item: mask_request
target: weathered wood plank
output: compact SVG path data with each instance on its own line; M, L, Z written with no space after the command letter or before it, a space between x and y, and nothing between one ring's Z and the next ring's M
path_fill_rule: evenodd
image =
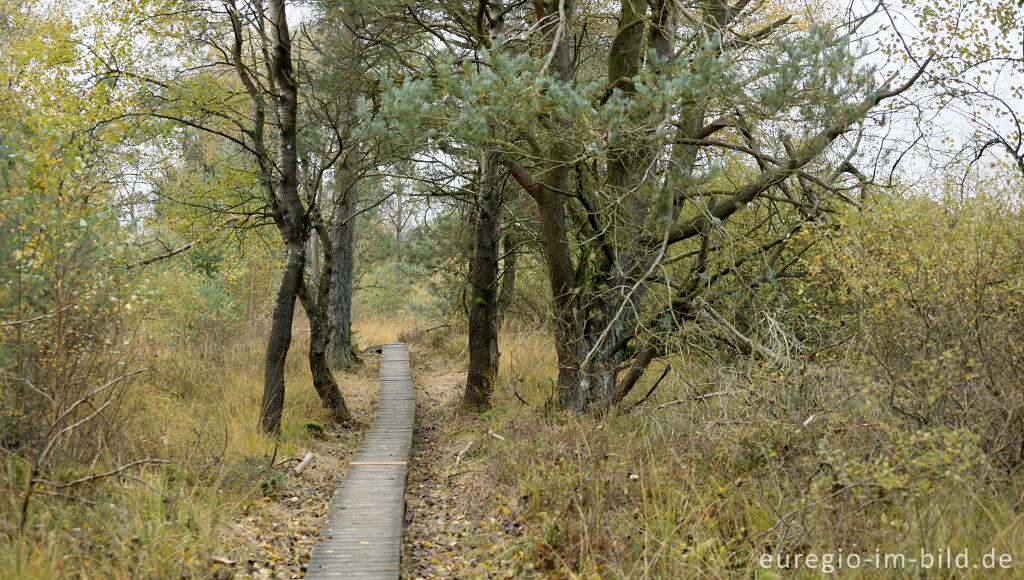
M398 579L400 570L401 536L404 512L404 493L415 413L407 344L395 343L381 346L379 405L377 416L362 445L353 458L345 477L334 497L318 542L308 565L306 578L319 579L341 578Z

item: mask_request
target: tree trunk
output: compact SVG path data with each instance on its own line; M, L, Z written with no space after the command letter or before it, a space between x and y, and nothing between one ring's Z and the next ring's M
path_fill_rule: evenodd
M472 269L472 297L469 321L469 364L466 388L463 403L466 408L476 411L482 411L490 408L490 398L498 370L499 357L497 336L498 328L498 254L500 231L501 189L497 179L494 154L484 154L478 185L475 248Z
M567 142L554 142L547 155L540 188L534 188L542 239L544 246L554 304L556 352L559 366L558 377L558 393L561 406L580 413L586 409L591 399L591 383L582 363L588 351L585 338L577 285L568 240L565 207L566 200L564 192L570 191L569 173L572 155ZM549 0L542 29L551 64L551 73L555 82L567 84L572 80L569 30L571 26L572 4L570 0ZM568 136L573 130L571 120L561 115L553 120Z
M359 121L357 113L357 96L366 89L359 83L364 76L364 44L361 38L363 18L355 3L346 3L343 8L341 33L343 41L338 57L345 77L342 88L344 92L339 115L346 138L342 141L343 154L335 166L334 208L331 218L329 244L333 260L325 309L329 328L328 361L334 369L350 369L361 361L353 349L351 328L354 266L355 215L360 189L360 176L363 160L361 144L352 140L352 133Z
M316 235L312 235L308 237L307 250L307 262L306 269L310 279L310 283L314 286L318 286L321 282L319 275L323 266L322 263L319 239Z
M268 0L267 15L271 31L271 70L273 74L273 87L277 94L278 130L278 164L280 175L275 199L278 203L275 209L279 216L278 225L284 241L287 255L286 265L275 304L266 358L264 391L260 419L261 426L268 433L279 434L285 389L284 376L285 361L291 342L291 327L296 296L302 281L306 260L305 249L309 232L307 212L298 193L298 166L296 129L298 98L291 56L291 44L284 0Z
M330 239L332 262L327 309L329 325L328 361L336 369L349 369L360 361L353 351L351 335L351 320L354 262L355 212L358 193L358 182L351 169L356 163L353 159L357 154L357 148L352 148L336 168L335 206L331 222Z
M302 278L305 262L305 248L303 243L287 243L286 248L286 266L279 286L272 316L272 320L265 362L265 380L263 398L260 415L260 423L265 432L275 434L279 432L285 391L284 367L292 336L292 325L296 295Z
M655 354L649 350L635 360L625 381L619 385L616 372L627 358L618 344L626 326L635 316L634 305L648 289L642 282L648 262L637 260L637 253L646 251L642 236L651 208L639 198L653 156L645 132L617 132L607 163L607 185L624 200L609 221L615 228L605 230L598 224L591 224L597 237L608 236L618 242L604 246L601 254L580 255L580 264L574 265L568 241L565 193L574 187L568 176L573 154L566 143L554 143L545 160L542 177L535 182L518 167L512 173L537 202L538 215L554 303L556 353L558 357L558 389L560 406L578 412L609 407L631 389ZM609 96L614 90L629 95L635 92L632 81L644 65L644 32L650 32L650 43L656 53L650 64L661 74L670 74L671 40L675 33L672 3L656 0L649 3L621 3L618 30L610 48L608 67ZM542 27L554 80L568 83L572 76L569 44L562 31L571 29L572 5L568 0L550 0L546 5ZM567 136L573 129L570 119L553 118ZM659 31L648 28L647 8L651 5ZM636 118L637 125L648 119Z
M328 411L332 420L339 423L347 422L351 417L346 405L342 394L327 363L327 347L330 339L328 322L320 303L313 295L308 284L302 283L297 291L301 300L310 325L310 332L309 363L314 387L324 406ZM319 292L323 297L326 292Z
M504 233L502 240L503 268L502 266L500 293L498 300L499 317L504 317L515 296L518 255L518 238L513 227L509 227Z

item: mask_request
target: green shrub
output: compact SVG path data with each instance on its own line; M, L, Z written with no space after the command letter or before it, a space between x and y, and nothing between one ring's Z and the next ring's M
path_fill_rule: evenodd
M853 345L865 366L874 369L874 396L911 424L924 428L939 426L969 430L980 437L981 446L1004 468L1024 463L1024 230L1019 198L994 184L978 183L989 191L967 198L937 200L915 195L884 196L860 210L844 216L844 227L823 255L828 273L846 283L845 309L856 315L860 335Z
M82 182L85 162L36 151L8 160L8 173L0 199L0 323L0 418L0 430L5 448L37 447L48 433L86 415L89 406L75 403L129 370L123 351L130 338L128 315L137 301L125 279L126 252L116 237L116 213L90 202L88 184ZM55 449L71 456L90 455L96 450L95 439L86 435L89 430L109 430L110 422L92 421ZM106 411L115 410L120 381L92 397L90 406L107 402ZM8 144L13 150L32 151L24 144Z

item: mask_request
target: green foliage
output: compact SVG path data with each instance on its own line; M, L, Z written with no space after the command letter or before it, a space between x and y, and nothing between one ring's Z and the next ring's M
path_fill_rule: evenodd
M865 357L864 364L877 367L874 395L910 423L922 426L943 425L953 429L966 429L978 436L980 445L1002 466L1011 467L1024 463L1024 388L1024 332L1024 314L1020 307L1024 282L1024 240L1018 183L979 178L973 181L974 193L968 197L933 199L917 194L882 196L859 212L850 212L824 259L832 275L844 281L847 293L838 304L855 317L862 336L854 347Z
M148 273L151 282L146 307L150 315L149 330L167 338L174 344L219 347L249 324L262 324L266 319L278 272L279 256L273 249L250 243L243 245L236 240L215 239L206 242L183 260L167 265L154 265Z
M365 273L359 278L358 289L354 297L353 304L354 311L366 316L389 316L397 314L417 314L427 311L430 306L429 296L424 288L424 283L429 277L428 271L421 266L403 261L391 260L379 264Z
M0 320L6 324L0 330L0 427L6 447L17 447L34 443L50 426L50 421L67 405L125 369L120 368L121 351L127 340L125 319L136 300L125 280L126 251L117 240L117 215L110 209L88 203L86 160L62 159L38 150L30 156L22 154L8 164L10 171L0 197ZM26 152L31 144L9 140L6 145L15 151Z
M831 358L828 366L779 367L742 358L726 364L721 359L671 358L667 377L648 402L632 411L599 417L552 413L542 405L557 368L540 337L520 332L504 336L502 384L496 391L496 411L473 429L489 428L519 445L485 438L465 468L474 472L473 482L496 499L484 514L497 520L497 528L516 529L495 549L491 533L476 535L472 557L505 561L518 576L645 577L688 578L773 577L802 570L761 569L758 558L764 554L886 552L914 555L952 545L979 555L994 547L1020 558L1019 518L1015 507L1021 477L997 470L983 448L983 437L966 428L908 423L896 410L874 398L872 378L843 357ZM660 374L660 367L648 377L645 388ZM450 447L457 449L465 438L462 433Z

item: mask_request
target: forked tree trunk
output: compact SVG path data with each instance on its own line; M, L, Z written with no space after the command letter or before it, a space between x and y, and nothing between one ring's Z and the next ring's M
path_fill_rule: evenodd
M498 253L500 233L500 215L501 193L497 177L493 154L484 154L478 186L475 248L472 269L472 296L469 320L469 367L463 403L466 408L476 411L482 411L490 408L490 400L498 370L499 357L497 336L498 328Z
M296 295L301 284L305 261L305 244L291 242L285 245L287 258L284 272L279 285L272 315L271 326L265 361L265 380L263 397L260 415L260 423L264 431L275 434L279 432L285 391L284 368L292 337L292 325Z
M327 347L330 339L327 318L318 300L313 295L308 285L304 283L299 288L298 295L301 300L310 325L310 343L308 357L314 387L324 406L328 411L332 420L340 423L348 421L351 417L339 388L328 365L327 356ZM325 269L330 269L325 263ZM321 292L321 297L327 293Z
M291 43L284 0L269 0L266 12L271 34L271 68L273 79L273 89L277 92L278 132L278 150L277 159L280 175L275 198L278 226L285 244L287 259L284 273L277 293L266 357L264 391L260 419L261 426L268 433L275 434L279 433L285 390L284 367L292 336L291 331L296 295L302 282L306 259L305 249L309 233L308 217L298 191L297 124L298 95L291 57Z
M654 356L653 350L637 357L623 381L617 381L617 374L626 357L618 343L627 324L634 318L633 301L641 299L647 287L640 283L628 296L623 293L646 275L635 257L638 249L631 244L640 239L650 208L637 202L623 204L610 219L617 225L615 231L601 233L616 237L624 243L603 247L604 255L595 258L581 255L579 260L593 260L575 267L570 249L564 192L572 190L568 171L573 162L568 142L554 142L544 161L542 174L535 180L519 166L510 167L513 176L536 201L540 228L554 304L555 348L558 358L558 389L560 406L577 412L605 408L620 400L632 388ZM661 0L644 3L621 3L618 29L609 52L609 96L614 89L625 95L633 94L632 80L642 69L644 61L644 32L648 33L650 46L656 50L651 64L660 74L667 74L674 33L673 4ZM642 132L616 133L607 166L607 182L617 196L641 188L652 157ZM550 0L544 3L541 23L553 81L569 83L572 76L569 43L561 36L564 30L572 29L572 0ZM567 136L574 130L570 118L552 119ZM648 5L654 11L656 26L648 26Z

